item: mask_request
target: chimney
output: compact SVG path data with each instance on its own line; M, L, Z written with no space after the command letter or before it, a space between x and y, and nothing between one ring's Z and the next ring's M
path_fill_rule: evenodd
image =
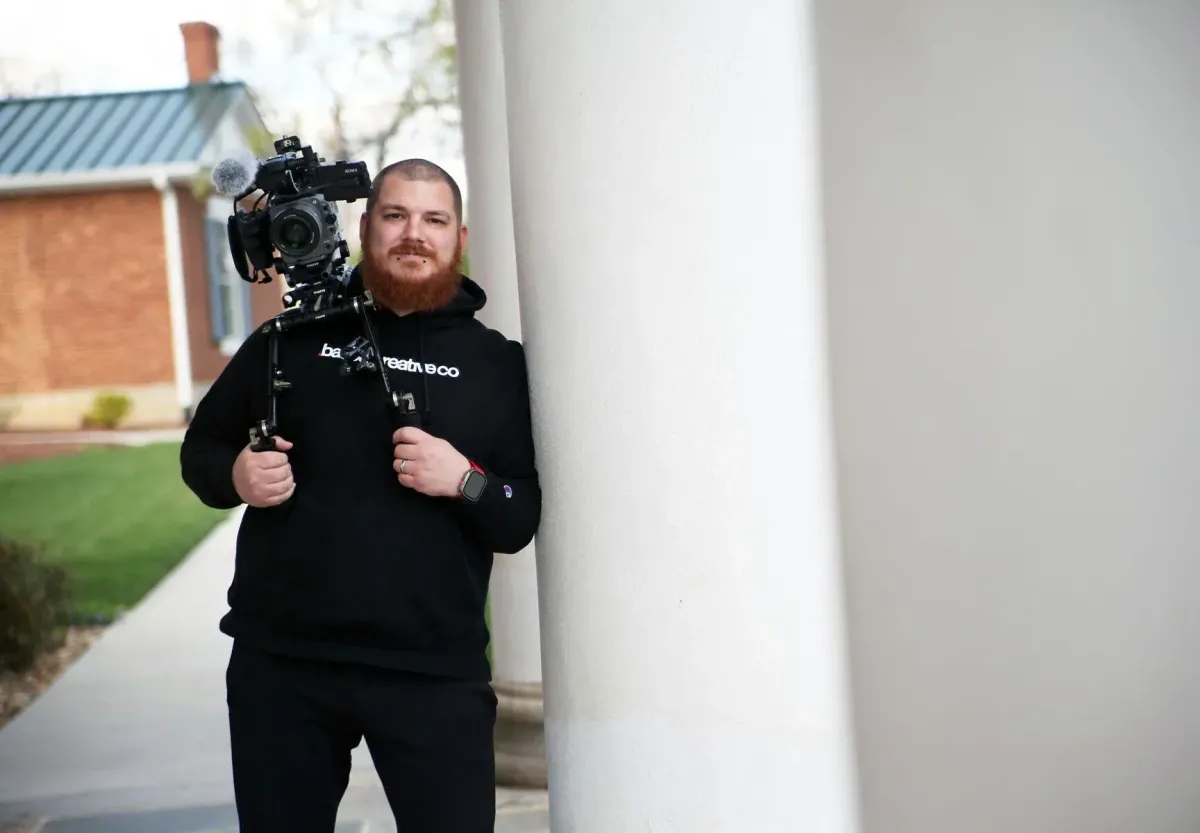
M216 27L206 22L187 22L179 24L183 35L189 84L204 84L213 81L219 72L220 58L218 47L220 35Z

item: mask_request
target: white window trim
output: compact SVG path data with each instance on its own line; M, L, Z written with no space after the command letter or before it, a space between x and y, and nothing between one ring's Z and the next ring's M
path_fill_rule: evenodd
M222 273L231 298L235 299L228 320L230 333L219 342L218 349L222 356L231 357L250 334L250 310L247 306L253 301L249 298L245 304L235 302L244 297L245 284L233 265L227 258L222 260L223 268ZM224 225L231 211L231 202L228 198L212 196L208 199L206 207L207 218L218 220Z

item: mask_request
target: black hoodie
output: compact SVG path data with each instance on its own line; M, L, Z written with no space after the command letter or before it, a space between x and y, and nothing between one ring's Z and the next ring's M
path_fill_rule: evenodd
M342 376L338 352L364 331L357 315L333 317L285 331L278 337L280 370L291 385L278 399L279 435L294 444L288 453L296 488L284 507L247 508L238 534L235 572L228 594L229 612L220 623L222 632L266 649L306 657L349 660L454 677L489 680L485 607L494 552L515 553L531 542L540 519L541 495L535 464L523 347L473 318L487 300L481 287L465 278L456 298L441 311L400 317L386 310L370 311L392 388L413 393L426 432L444 439L485 470L488 485L478 502L428 497L399 484L393 465L392 425L381 380L370 372ZM200 402L181 447L182 478L203 503L230 509L242 503L231 481L234 460L248 443L250 426L266 416L267 340L261 329L250 335Z

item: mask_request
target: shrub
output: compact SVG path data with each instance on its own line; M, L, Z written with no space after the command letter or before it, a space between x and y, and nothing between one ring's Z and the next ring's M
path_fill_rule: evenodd
M115 393L103 393L96 396L92 408L84 417L83 424L85 428L95 427L106 428L115 428L127 414L132 406L132 400L126 395Z
M0 535L0 670L23 671L29 668L40 655L61 645L63 637L62 624L68 604L68 577L64 567L46 562L39 549Z

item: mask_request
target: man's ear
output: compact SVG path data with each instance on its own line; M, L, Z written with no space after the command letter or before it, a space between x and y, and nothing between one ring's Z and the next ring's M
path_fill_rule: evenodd
M467 226L462 225L459 232L460 240L460 247L462 251L466 251L467 248L468 232Z
M365 211L360 217L359 231L360 243L360 247L365 248L365 244L367 235L368 215Z

